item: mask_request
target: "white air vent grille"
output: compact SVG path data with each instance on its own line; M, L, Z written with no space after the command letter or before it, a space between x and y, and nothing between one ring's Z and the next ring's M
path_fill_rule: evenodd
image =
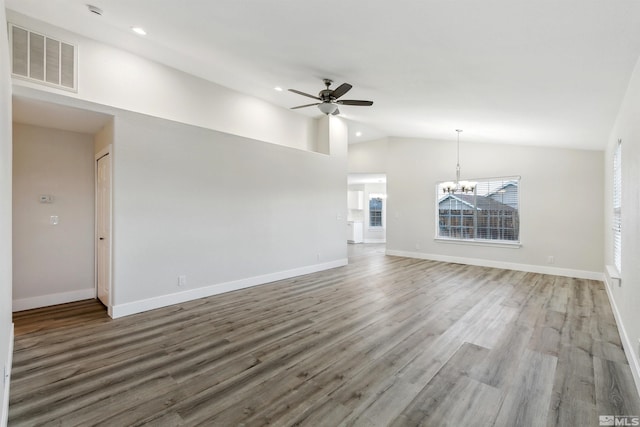
M63 42L41 34L36 33L9 23L10 28L12 68L13 75L22 78L69 90L76 90L76 46Z

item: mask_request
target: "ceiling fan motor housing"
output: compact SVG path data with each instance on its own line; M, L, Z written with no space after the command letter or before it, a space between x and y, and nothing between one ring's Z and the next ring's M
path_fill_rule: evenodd
M319 97L325 102L326 102L334 100L336 99L330 95L334 92L332 91L334 90L326 89L319 92Z

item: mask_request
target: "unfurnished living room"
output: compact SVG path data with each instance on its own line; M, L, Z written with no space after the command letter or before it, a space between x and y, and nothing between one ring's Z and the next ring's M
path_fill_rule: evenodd
M0 0L0 17L7 26L0 39L0 293L0 426L196 426L640 426L640 2L633 0L364 1L236 0Z

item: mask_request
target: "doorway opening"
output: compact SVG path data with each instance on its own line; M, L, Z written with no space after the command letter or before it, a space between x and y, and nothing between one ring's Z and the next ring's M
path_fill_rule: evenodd
M348 183L347 238L349 256L361 253L373 252L377 253L385 251L387 222L387 179L384 173L364 173L362 174L348 174L347 183Z

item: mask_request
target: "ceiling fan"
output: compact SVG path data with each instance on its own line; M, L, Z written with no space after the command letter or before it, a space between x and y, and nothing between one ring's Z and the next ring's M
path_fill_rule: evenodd
M320 91L318 96L309 94L293 89L289 89L291 92L318 100L320 102L293 107L290 109L297 109L312 106L317 106L325 114L338 115L340 112L337 105L362 106L369 106L373 105L373 101L353 100L340 100L338 99L349 91L353 86L345 82L335 89L329 89L329 87L332 83L332 80L328 79L323 79L326 88Z

